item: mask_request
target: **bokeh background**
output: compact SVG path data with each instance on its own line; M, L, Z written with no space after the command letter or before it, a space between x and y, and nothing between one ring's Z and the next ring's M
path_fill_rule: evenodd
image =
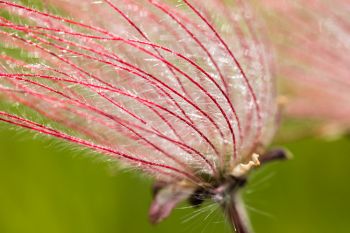
M229 228L218 210L209 203L201 209L194 210L185 203L177 209L169 219L157 226L150 225L146 217L151 198L150 190L151 182L132 171L118 170L114 162L101 159L97 156L51 139L39 137L29 132L10 129L7 125L0 124L0 233L145 233L149 232L162 233L188 233L192 232L213 233L229 232ZM248 185L244 191L244 196L256 233L348 233L350 228L350 187L349 183L350 173L350 139L345 137L333 141L311 138L306 138L287 143L279 143L293 152L294 158L290 161L271 164L253 173Z

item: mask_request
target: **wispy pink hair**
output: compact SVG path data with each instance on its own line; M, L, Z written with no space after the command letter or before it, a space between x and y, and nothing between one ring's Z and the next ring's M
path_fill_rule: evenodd
M251 154L266 146L270 142L276 127L276 107L274 83L271 73L270 57L265 46L265 39L259 31L259 24L249 19L249 7L239 1L235 5L216 0L202 2L185 0L179 5L164 1L136 1L132 0L112 1L108 0L100 1L44 1L49 9L59 9L60 15L53 14L46 10L37 10L14 2L0 0L0 8L10 13L10 18L0 17L0 33L1 45L5 48L15 48L21 51L22 57L17 57L5 52L1 53L0 68L0 94L11 103L19 103L35 110L37 114L14 115L8 107L0 111L0 120L75 143L103 153L133 167L137 167L161 180L169 181L185 179L197 183L203 179L197 174L209 174L214 177L231 170L239 163L250 160Z

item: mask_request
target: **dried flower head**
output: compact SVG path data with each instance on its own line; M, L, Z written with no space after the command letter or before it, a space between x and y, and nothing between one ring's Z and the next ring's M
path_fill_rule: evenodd
M169 1L143 0L66 1L60 0L44 1L39 10L10 1L1 1L0 32L2 50L0 64L0 94L11 103L19 103L34 110L36 114L15 115L10 107L0 110L0 120L87 147L113 158L128 166L138 168L156 179L155 196L150 212L151 222L158 222L167 216L177 203L189 197L194 206L209 197L224 207L231 218L237 218L232 203L231 194L243 185L248 172L263 161L282 156L282 151L263 155L276 129L276 105L274 81L271 74L271 61L258 20L254 20L250 7L240 1L232 3L216 0L202 2L183 0L180 4Z
M285 112L292 117L317 119L323 122L337 127L327 127L329 134L337 128L341 130L350 128L350 55L350 9L348 1L340 0L331 1L323 0L302 1L289 0L281 1L265 0L260 2L258 8L263 14L269 29L273 45L278 55L277 71L282 79L282 84L290 97Z

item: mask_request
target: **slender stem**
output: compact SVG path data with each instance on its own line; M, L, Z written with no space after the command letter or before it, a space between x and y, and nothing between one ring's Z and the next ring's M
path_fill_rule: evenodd
M264 154L262 155L260 160L261 164L264 164L280 160L286 160L291 158L292 156L290 152L283 148L275 148L273 149L268 151Z
M236 192L232 194L230 199L231 199L226 205L224 208L228 219L233 229L236 233L253 233L253 231L249 220L247 214L246 210L244 207L243 202L239 193L237 192Z

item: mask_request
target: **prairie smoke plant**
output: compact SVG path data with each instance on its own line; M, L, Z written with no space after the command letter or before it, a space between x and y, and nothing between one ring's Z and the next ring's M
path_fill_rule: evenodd
M150 209L150 219L155 224L169 215L171 211L180 201L188 198L193 205L198 205L205 199L211 199L221 205L238 232L249 232L236 190L245 183L247 175L251 169L266 161L284 157L283 151L265 152L276 130L277 110L274 81L271 72L271 61L258 20L252 20L252 10L240 1L228 3L219 0L201 1L183 1L176 3L170 1L140 0L67 1L61 0L43 1L39 8L32 8L13 1L1 1L0 32L1 41L0 94L7 102L31 109L31 114L22 113L14 114L11 104L3 105L0 114L0 121L29 129L86 147L117 160L121 163L140 170L155 179L154 200Z
M349 130L350 124L350 40L350 6L348 1L340 0L331 1L325 0L315 0L311 1L291 0L279 1L263 0L255 4L264 16L277 54L277 72L281 79L282 86L289 98L286 108L286 114L294 118L307 118L320 121L327 126L322 128L324 134L333 134L340 131Z

